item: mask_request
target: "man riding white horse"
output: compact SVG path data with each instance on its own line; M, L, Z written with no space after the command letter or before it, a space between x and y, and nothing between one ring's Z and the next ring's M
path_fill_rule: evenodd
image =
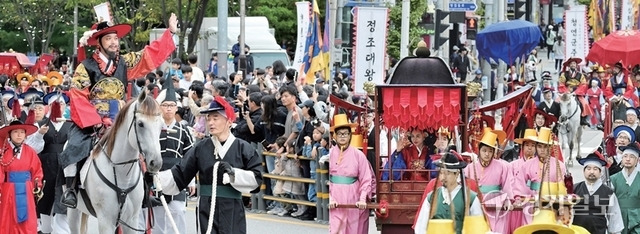
M558 80L558 90L559 94L568 93L572 93L577 96L577 100L582 104L578 106L580 106L581 110L581 125L588 125L586 117L593 114L589 106L587 101L584 97L588 88L587 80L585 75L581 73L580 69L578 68L578 64L582 62L582 59L578 58L569 58L563 65L563 71L560 76Z
M93 147L92 141L96 130L102 127L103 123L108 124L117 110L120 100L124 99L125 88L130 78L142 77L149 72L155 69L174 51L175 47L172 36L177 30L177 17L173 13L169 19L168 30L157 40L153 42L141 51L120 55L120 39L128 34L132 25L124 24L113 25L109 22L101 22L94 25L90 31L85 32L80 42L78 59L82 61L75 70L72 80L74 87L70 90L72 117L73 125L70 130L68 144L60 156L60 167L64 168L64 175L66 179L67 189L62 198L62 204L74 209L77 203L77 199L74 189L77 170L76 164L87 157ZM96 46L95 53L88 58L84 59L84 46Z

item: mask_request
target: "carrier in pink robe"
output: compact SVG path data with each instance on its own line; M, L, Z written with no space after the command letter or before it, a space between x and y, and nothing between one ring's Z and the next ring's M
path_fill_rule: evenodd
M375 183L372 168L365 155L360 151L353 147L349 146L342 154L342 160L338 163L341 154L338 146L334 146L330 151L329 163L329 173L330 177L329 190L330 199L340 204L354 204L361 200L368 201L373 191L372 190ZM331 234L337 233L344 234L357 234L368 233L369 221L369 209L362 210L350 208L337 208L330 210L329 229Z
M479 190L482 195L482 202L485 207L485 211L487 215L490 227L493 232L502 233L506 233L507 229L508 229L509 217L506 212L501 210L501 208L507 201L513 197L511 190L512 190L513 179L511 175L510 165L505 161L497 159L493 159L487 167L482 167L479 160L477 160L464 169L464 175L472 179L477 181ZM497 209L493 208L495 207L500 207Z
M534 192L530 188L527 183L525 177L525 166L526 162L534 160L535 161L539 161L535 156L528 160L525 160L524 156L522 156L516 160L511 162L511 169L513 180L512 192L514 196L514 198L519 196L522 197L529 197L534 196ZM532 220L532 216L526 214L531 214L533 211L533 204L528 203L524 206L522 210L515 210L509 212L509 227L507 233L513 233L514 230L522 226L529 224Z

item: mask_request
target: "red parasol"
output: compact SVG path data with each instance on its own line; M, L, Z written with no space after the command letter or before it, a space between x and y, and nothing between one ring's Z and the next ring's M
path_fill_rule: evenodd
M587 60L601 64L613 65L617 62L621 62L626 66L631 65L640 64L640 42L640 31L636 30L622 30L610 34L604 38L594 43L587 56Z

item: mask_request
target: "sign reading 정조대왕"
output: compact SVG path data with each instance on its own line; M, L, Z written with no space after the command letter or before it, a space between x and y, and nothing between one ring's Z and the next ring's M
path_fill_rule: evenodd
M364 88L365 82L372 82L376 84L383 84L386 71L384 65L386 56L388 11L388 8L366 7L355 7L355 27L356 27L353 63L354 92L361 94L365 93Z

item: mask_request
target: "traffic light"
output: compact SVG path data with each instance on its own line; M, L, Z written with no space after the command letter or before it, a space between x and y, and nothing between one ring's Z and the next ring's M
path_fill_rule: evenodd
M450 12L444 11L437 9L435 13L435 22L434 49L437 49L436 50L442 46L449 38L446 36L442 36L442 32L443 33L449 28L449 24L447 23L441 23L443 22L445 18L449 16Z
M525 0L516 0L515 3L515 19L524 19L526 14L526 7L527 1Z
M478 19L474 17L471 17L466 19L466 29L467 39L474 40L475 40L477 32L478 23Z

